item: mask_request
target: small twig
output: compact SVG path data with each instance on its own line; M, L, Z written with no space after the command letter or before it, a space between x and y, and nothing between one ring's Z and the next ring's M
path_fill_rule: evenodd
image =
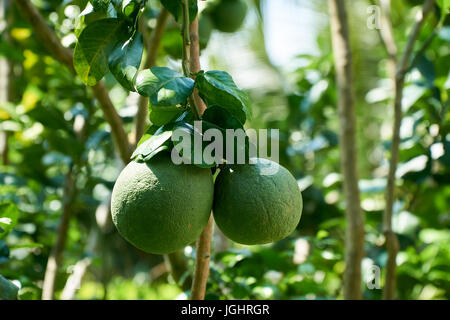
M194 273L191 291L191 300L204 300L206 291L207 282L209 274L210 251L211 241L213 226L213 219L211 215L208 223L197 241L196 250L195 270Z
M56 35L53 30L49 28L44 19L36 8L31 4L29 0L15 0L15 2L19 8L21 12L29 22L33 28L34 31L40 39L49 52L58 60L71 69L74 70L73 63L73 55L70 49L68 49L62 46L59 39Z
M183 21L182 26L183 42L182 63L182 67L184 74L186 77L190 77L190 47L191 43L190 39L189 26L190 22L189 19L189 7L188 0L182 0L183 6Z
M70 221L74 213L74 204L78 195L77 184L77 178L82 167L86 165L87 158L79 158L77 162L70 165L65 181L62 200L63 206L58 229L56 241L48 258L43 284L42 293L42 300L52 300L54 297L55 287L58 271L61 264L66 243ZM89 110L87 119L80 115L76 116L84 119L79 127L74 121L74 131L77 138L82 145L84 146L88 137L86 134L89 124L91 110Z
M426 17L431 11L436 0L425 0L422 11L413 27L403 54L399 62L397 73L397 77L402 77L403 79L406 74L409 62L414 49L414 46L424 22Z
M131 151L131 147L128 141L126 133L124 129L123 122L116 110L109 96L109 94L103 82L104 81L99 81L94 87L90 87L102 110L106 120L111 128L111 133L116 150L120 157L123 163L126 164L130 161Z
M194 74L201 71L200 60L200 49L198 29L198 16L190 24L189 30L190 30L189 34L190 42L190 67L191 77L195 78ZM196 87L192 95L197 111L201 116L206 109L206 105L199 95Z
M69 225L72 214L72 208L76 193L75 183L76 181L76 175L71 166L66 176L66 180L63 195L63 207L60 224L58 229L56 242L48 258L43 284L42 293L42 300L52 300L54 296L56 279L59 267L61 263L62 257L66 242Z
M147 41L146 38L146 44L147 54L145 62L143 67L146 69L152 67L156 65L156 61L161 40L163 36L164 32L169 16L169 12L163 7L158 15L155 28L152 31Z
M390 76L394 81L397 68L397 57L398 51L394 37L392 25L391 21L390 16L391 9L390 0L380 0L381 6L381 21L382 27L377 29L379 35L382 43L387 53L388 57L389 67L389 72ZM372 0L372 3L375 4L375 0Z
M182 62L182 66L183 72L186 77L191 77L191 72L190 68L191 60L191 49L190 28L190 24L189 11L188 0L182 0L183 8L183 16L182 31L183 41ZM187 99L194 115L195 119L200 119L200 113L197 106L195 101L192 95Z

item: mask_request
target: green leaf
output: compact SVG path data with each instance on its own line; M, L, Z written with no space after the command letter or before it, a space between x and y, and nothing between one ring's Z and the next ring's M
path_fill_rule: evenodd
M19 211L17 207L14 203L12 203L6 202L8 203L4 203L0 204L0 227L2 228L2 232L0 232L0 239L2 239L10 232L11 232L17 223L18 215L19 215Z
M441 21L444 21L444 18L449 14L450 8L450 0L437 0L437 4L441 9Z
M142 95L150 98L150 103L154 106L174 106L178 104L184 104L192 93L194 86L194 81L191 79L183 76L183 75L165 67L154 67L139 72L136 79L136 90Z
M130 21L133 25L137 25L137 20L139 16L140 9L145 5L145 1L143 0L123 0L121 4L121 10L122 15L126 20Z
M205 142L201 136L202 132L197 131L192 124L183 121L174 123L174 127L173 131L177 130L181 130L186 132L189 136L191 141L190 142L190 154L188 155L184 154L183 145L184 140L182 138L178 141L173 141L174 148L182 158L186 158L192 164L199 167L204 168L211 168L216 166L216 163L206 163L203 157L203 152L205 148L209 142ZM195 135L200 135L199 140L202 141L199 149L195 144ZM201 153L199 158L202 159L200 163L195 162L197 158L195 156L196 153Z
M166 107L150 106L150 113L149 117L152 124L157 126L161 126L169 123L174 121L177 118L183 113L183 110L174 106Z
M135 0L123 0L122 5L122 11L124 15L129 16L133 13L135 9L137 4Z
M117 18L117 12L113 4L109 2L109 5L106 11L96 11L90 2L88 3L84 10L80 13L75 23L75 28L74 32L78 39L85 26L97 20L108 18Z
M116 43L109 56L109 69L119 83L126 89L130 91L135 91L134 83L141 61L143 50L143 41L142 36L139 32L132 38L128 37L128 32L120 34L120 38Z
M8 260L9 260L10 252L9 248L6 243L2 240L0 240L0 264Z
M183 16L183 4L181 0L161 0L162 5L172 14L177 22L181 23ZM197 0L189 0L189 20L192 22L195 18L197 15L198 11Z
M10 60L17 62L23 62L25 58L24 59L24 55L23 50L19 49L17 46L7 43L3 38L5 37L0 37L0 57L3 57Z
M141 138L137 145L138 148L142 143L143 143L148 140L151 136L153 136L155 133L159 128L159 126L154 125L150 125L147 129L143 136Z
M204 132L210 128L214 128L218 129L222 132L223 138L223 152L224 158L226 157L227 143L233 143L234 155L233 160L235 164L238 159L237 154L241 152L245 154L245 159L249 159L250 155L250 148L254 148L256 151L256 146L250 142L249 138L245 133L245 139L243 144L239 143L238 137L231 137L232 142L228 140L231 138L226 134L226 129L232 129L236 130L240 129L244 130L242 124L235 118L225 109L219 106L214 105L208 107L203 114L202 118L203 124L203 130Z
M219 106L214 105L208 107L204 112L202 116L202 120L203 120L216 125L221 128L226 129L236 129L243 128L242 124L234 117L233 117L229 111L224 108Z
M218 105L228 110L232 116L236 118L241 124L244 124L247 118L251 118L250 104L249 99L245 92L244 92L238 88L229 74L223 71L210 71L198 74L195 83L201 97L206 103L209 106Z
M433 84L436 76L435 69L433 63L428 59L424 56L421 56L418 61L417 66L417 68L426 80L431 84Z
M1 275L0 276L0 300L17 300L17 297L19 289L18 287L8 280Z
M163 145L171 138L172 134L171 130L165 131L162 126L157 132L146 140L147 141L142 142L132 155L131 159L138 161L146 161L159 152L169 147Z
M170 139L174 130L178 127L189 121L192 121L192 112L184 111L175 121L162 126L158 127L154 125L150 126L147 131L138 143L138 147L133 154L131 158L136 161L147 161L159 152L168 149L172 147L172 143Z
M111 2L111 0L92 0L90 1L93 7L94 11L98 12L102 12L105 13L108 9L109 6Z
M43 248L44 246L43 244L39 243L27 243L25 244L19 244L11 246L11 250L27 248Z
M448 167L450 167L450 141L444 141L443 144L444 153L438 160L444 165Z
M95 21L87 26L81 33L75 48L74 57L74 68L81 79L87 86L92 86L102 79L108 70L108 57L114 45L117 38L117 34L121 28L126 28L126 24L121 20L113 18L108 18Z

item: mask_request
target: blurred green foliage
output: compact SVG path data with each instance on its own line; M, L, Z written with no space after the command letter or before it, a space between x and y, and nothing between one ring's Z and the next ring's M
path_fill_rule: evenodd
M8 6L8 29L0 35L0 58L7 59L11 72L8 101L0 104L0 129L8 138L8 162L0 165L0 274L20 285L19 299L39 299L48 256L55 242L56 232L64 203L63 191L68 173L73 170L76 176L76 195L72 204L73 216L70 223L67 242L56 286L56 298L60 296L76 262L86 257L93 259L75 299L181 299L187 296L168 273L161 256L144 254L125 242L114 230L99 208L106 203L120 168L105 119L95 100L77 77L51 57L15 7ZM297 231L288 238L272 245L245 247L234 244L215 233L207 299L342 299L342 286L345 225L341 175L339 171L339 148L336 86L328 27L322 28L317 38L319 55L302 54L297 57L298 67L286 70L273 64L268 57L264 40L264 0L249 2L248 18L253 20L238 33L259 62L273 74L273 86L248 90L255 115L247 127L280 129L280 162L296 176L303 191L304 211ZM405 299L450 299L450 66L449 25L446 21L408 76L405 91L397 197L394 208L394 229L400 240L398 259L398 297ZM374 265L381 268L381 288L387 258L381 224L392 119L392 85L388 78L386 54L374 30L367 30L364 12L369 3L359 0L349 8L350 14L357 106L359 171L362 206L366 216L366 256L363 262L364 279L371 282L368 276ZM43 1L33 1L67 47L74 48L75 32L83 21L78 16L88 1ZM399 48L403 48L415 15L419 9L415 1L393 1L392 21ZM124 122L127 132L131 131L135 107L127 92L108 73L105 79L110 95ZM418 43L424 43L436 27L442 13L437 7L420 34ZM184 278L192 272L195 253L193 247L187 247L184 254L189 266ZM231 66L236 62L215 57L207 51L210 65ZM364 283L364 298L381 299L381 289L370 289ZM156 1L148 1L146 14L153 20L159 7ZM158 65L175 64L162 50L158 59ZM220 44L228 36L215 32L211 38ZM315 11L326 13L325 1L313 5ZM171 42L175 32L168 32L162 42ZM85 129L81 138L76 132L82 122ZM222 52L233 48L221 47Z

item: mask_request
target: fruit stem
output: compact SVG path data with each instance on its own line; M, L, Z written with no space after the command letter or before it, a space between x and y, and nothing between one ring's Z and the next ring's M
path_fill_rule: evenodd
M183 72L185 76L189 77L190 75L190 70L189 66L190 62L190 47L189 24L189 13L188 0L182 0L183 10L182 30L183 40L182 64Z
M191 77L190 66L190 46L191 46L189 25L190 21L189 14L189 0L182 0L183 10L182 30L183 38L182 66L183 72L186 77ZM191 95L188 99L190 105L193 113L196 120L200 120L200 115L197 107L195 101Z
M196 250L196 255L195 268L191 290L191 300L204 300L206 291L207 282L209 274L210 250L212 233L213 229L213 218L214 217L210 216L208 223L197 241Z
M213 230L213 218L210 216L208 223L198 239L196 247L196 256L195 267L191 290L191 300L203 300L205 296L207 282L209 274L210 251L212 230ZM191 70L195 72L200 71L199 57L198 28L198 22L197 17L190 25L188 0L182 0L183 8L183 22L182 26L183 38L183 47L182 66L185 77L192 77ZM200 119L200 116L206 107L194 89L193 93L188 100L196 120Z

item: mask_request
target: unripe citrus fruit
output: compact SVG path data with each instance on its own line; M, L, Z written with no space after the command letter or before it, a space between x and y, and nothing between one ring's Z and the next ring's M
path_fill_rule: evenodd
M220 31L225 32L232 33L237 31L241 26L245 18L247 10L247 4L242 0L221 0L216 4L215 2L211 8L207 8L211 15L215 28Z
M161 152L146 163L131 162L123 169L116 182L113 190L111 205L113 222L122 236L136 247L149 253L162 254L173 252L180 249L196 240L208 222L212 206L214 189L211 171L190 165L174 165L169 154Z
M303 207L302 196L296 180L287 169L272 161L264 159L256 159L255 163L229 166L220 172L216 178L213 210L216 223L221 230L227 237L236 242L249 245L270 243L283 239L295 230L299 222ZM265 173L275 172L277 173L265 175Z

